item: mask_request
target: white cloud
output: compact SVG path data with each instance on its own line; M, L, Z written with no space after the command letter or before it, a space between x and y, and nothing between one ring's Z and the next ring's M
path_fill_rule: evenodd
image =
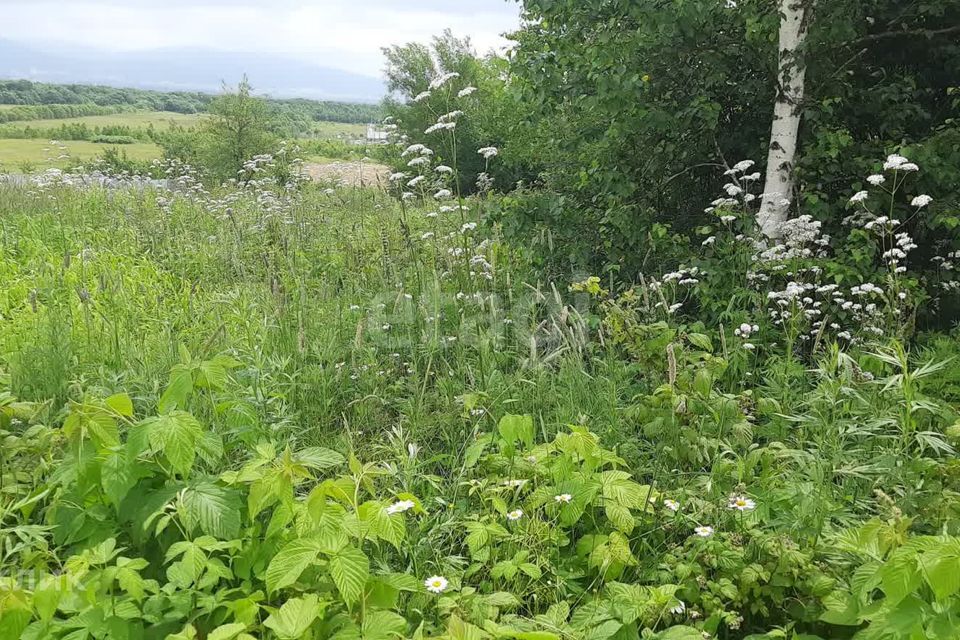
M30 45L65 49L81 46L121 53L166 48L204 48L228 51L283 53L292 57L350 71L379 76L383 65L381 47L413 41L425 41L449 27L458 35L469 35L480 51L504 47L506 42L499 34L517 28L519 9L516 2L501 0L423 0L413 3L389 0L275 0L269 2L249 0L58 0L0 0L0 8L5 28L2 37Z

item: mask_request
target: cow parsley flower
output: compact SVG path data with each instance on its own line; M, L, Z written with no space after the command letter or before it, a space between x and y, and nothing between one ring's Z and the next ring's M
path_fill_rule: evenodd
M739 172L744 172L748 169L754 166L755 162L751 160L743 160L734 165L733 169Z
M453 121L464 114L464 112L460 110L456 110L439 116L437 120L438 123L445 123Z
M415 103L419 103L427 99L432 95L431 91L427 90L420 93L413 97L412 100Z
M446 165L438 165L434 170L439 173L446 174L452 174L454 170L450 167Z
M867 200L870 194L866 191L860 191L850 198L850 203L861 203Z
M918 208L922 208L930 204L934 199L928 195L918 195L911 201L911 205Z
M430 83L429 88L431 90L435 90L440 88L452 79L459 78L460 74L456 72L451 72L442 75L436 78Z
M440 594L448 588L449 584L447 579L442 576L433 576L426 579L424 583L427 590L436 594Z
M485 147L478 149L478 153L486 159L492 158L498 155L499 151L496 147L491 146L489 147Z
M457 95L459 98L463 98L473 94L473 93L477 91L477 87L469 86L460 90Z
M908 159L900 155L893 154L888 156L883 166L884 170L895 170L900 169L903 165L909 163Z
M434 194L434 198L438 200L444 199L452 197L452 192L448 189L441 189Z
M875 174L867 177L867 182L874 186L878 186L884 183L886 179L883 175L879 174Z

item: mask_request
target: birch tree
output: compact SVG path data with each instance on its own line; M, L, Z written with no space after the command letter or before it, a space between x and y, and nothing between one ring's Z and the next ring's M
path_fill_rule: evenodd
M758 223L764 235L773 239L780 237L782 224L787 218L794 187L794 168L805 83L804 43L807 35L814 0L779 0L780 25L779 34L777 91L768 150L765 181L760 209L758 213Z

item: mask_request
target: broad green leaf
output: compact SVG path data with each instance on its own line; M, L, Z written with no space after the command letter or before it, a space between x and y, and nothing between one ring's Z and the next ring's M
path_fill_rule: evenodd
M345 458L340 454L333 450L322 447L309 447L296 452L295 456L300 463L308 467L320 470L341 465L345 462Z
M329 567L331 576L345 602L349 605L356 603L360 597L369 575L369 560L361 550L355 547L345 547L330 558Z
M172 368L168 386L159 400L158 405L158 410L161 414L165 414L175 409L185 409L188 400L193 391L193 383L192 374L190 368L184 365L177 365Z
M238 635L246 629L246 625L239 623L231 623L222 625L211 631L206 640L232 640Z
M154 449L162 451L164 455L177 472L185 475L189 472L193 464L197 451L197 444L203 434L204 429L197 419L190 414L182 411L173 411L150 420L149 435L151 445Z
M295 598L288 600L276 611L267 618L263 624L268 628L273 630L281 640L299 640L321 612L318 596L314 594L308 594L300 598Z
M128 395L124 393L119 393L106 398L104 404L119 415L126 417L132 417L134 413L133 405L132 401Z
M510 443L516 442L518 440L528 447L533 446L534 434L534 424L532 416L528 415L515 415L509 414L502 417L498 423L498 431L503 439Z
M179 506L181 515L188 529L192 530L196 525L205 534L224 540L234 539L239 535L241 502L239 496L235 491L221 487L211 482L203 482L187 488L182 492Z
M136 478L133 468L122 451L110 453L101 465L101 485L106 495L114 505L119 505L121 501L136 482Z
M374 610L367 613L364 617L362 627L362 640L387 640L404 638L406 634L407 620L395 612L382 610Z
M272 559L266 570L265 579L269 591L274 592L292 584L296 581L306 568L315 562L321 550L321 546L317 540L310 538L303 538L291 542L284 546Z

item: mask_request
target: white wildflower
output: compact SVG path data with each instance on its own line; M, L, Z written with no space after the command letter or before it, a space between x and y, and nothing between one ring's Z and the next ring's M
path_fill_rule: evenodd
M386 508L386 512L391 515L404 512L415 507L415 502L408 500L402 500L395 503Z
M447 578L440 576L432 576L425 580L424 584L428 591L436 594L440 594L448 588L449 584Z

